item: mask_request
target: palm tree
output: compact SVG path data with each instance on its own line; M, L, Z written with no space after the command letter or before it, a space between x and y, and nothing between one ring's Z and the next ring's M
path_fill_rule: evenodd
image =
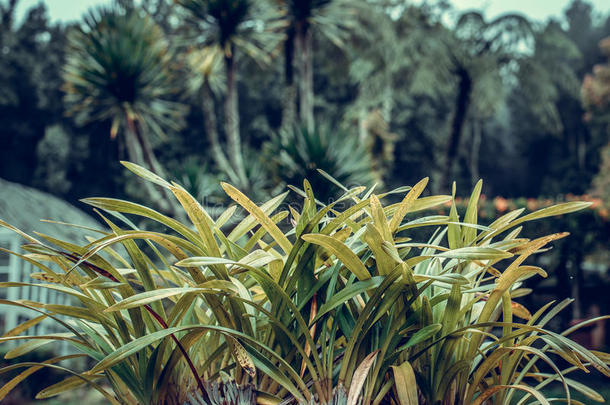
M454 34L446 39L446 49L451 62L449 69L456 87L453 117L451 121L444 164L439 185L443 189L448 189L455 161L457 157L466 122L475 108L491 111L500 104L502 83L501 70L523 54L522 47L533 39L531 25L523 16L512 14L503 15L489 22L478 12L468 12L461 15L457 23Z
M349 0L276 0L283 15L284 24L286 28L285 57L285 70L286 92L282 122L282 127L287 128L295 123L297 98L298 94L298 99L300 123L310 132L314 131L314 97L313 74L313 35L315 29L323 36L339 47L343 46L348 29L353 26L356 2ZM298 78L298 92L295 87L294 76L295 70Z
M240 51L262 63L270 61L270 54L275 48L280 39L277 33L277 18L274 18L275 11L266 2L247 0L176 0L179 4L189 11L193 22L197 25L203 45L199 50L199 58L206 63L210 63L220 55L223 61L226 88L224 102L224 126L228 147L228 160L224 155L220 146L214 125L209 121L212 116L209 105L204 105L204 114L207 118L206 128L210 130L208 134L217 162L221 168L229 161L232 167L230 171L235 173L243 186L248 184L243 156L239 121L237 75L237 65ZM212 98L208 86L209 80L203 79L203 97L207 99Z
M69 37L69 46L64 76L65 84L65 100L70 113L78 123L99 122L111 122L110 135L113 139L121 134L131 161L147 168L159 176L164 176L163 170L154 153L150 138L152 134L162 137L166 129L178 130L181 126L185 107L168 99L174 92L170 79L170 72L168 66L171 56L161 30L148 16L141 15L132 9L115 6L108 8L98 8L90 12L84 19L84 26L75 28ZM172 198L166 189L159 190L147 184L147 197L165 211L173 212Z

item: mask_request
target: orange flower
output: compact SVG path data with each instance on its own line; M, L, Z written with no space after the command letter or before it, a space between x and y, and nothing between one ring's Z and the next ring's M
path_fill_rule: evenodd
M499 213L502 213L506 211L508 207L508 201L504 198L500 196L498 196L494 198L493 202L496 209Z
M536 199L532 198L528 198L527 202L527 206L528 210L533 211L537 209L538 205L538 203Z

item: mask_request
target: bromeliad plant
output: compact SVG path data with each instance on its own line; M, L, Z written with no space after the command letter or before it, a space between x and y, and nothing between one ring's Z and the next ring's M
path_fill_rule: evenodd
M548 404L558 399L545 398L541 389L557 380L564 386L566 402L570 403L572 388L597 401L604 400L594 391L566 377L574 371L593 368L610 377L609 355L587 350L566 337L580 325L560 334L544 329L547 322L570 302L550 303L533 314L514 300L528 292L519 285L528 277L545 274L542 269L524 264L527 257L544 251L551 242L567 235L558 233L531 240L519 237L520 226L525 222L584 209L588 203L570 202L523 215L523 209L507 213L488 226L477 225L477 202L482 186L478 183L462 219L453 205L449 216L417 216L418 212L452 201L452 196L422 196L428 180L380 195L364 187L348 189L325 174L344 194L330 205L319 202L308 182L295 192L303 197L302 209L280 209L287 192L259 205L228 183L221 186L235 203L214 220L179 184L171 183L136 165L124 163L130 170L174 194L191 221L187 225L139 204L108 198L85 198L108 226L108 230L89 230L95 235L83 246L44 235L29 236L5 223L1 224L25 237L24 253L10 252L41 269L34 277L45 283L0 283L2 289L29 285L61 291L74 297L74 306L2 300L2 304L29 308L41 315L4 334L0 341L26 342L10 350L7 357L17 357L50 342L68 341L76 352L40 363L20 363L1 369L0 373L27 367L0 390L0 399L25 378L46 366L69 372L68 379L44 389L37 397L45 398L87 383L114 404L152 404L289 403L378 404L388 401L398 404L508 404L514 399ZM66 328L66 333L43 336L22 335L48 317ZM86 356L96 363L90 370L79 372L60 365L63 360ZM145 217L166 227L165 233L137 229L128 216ZM228 224L239 208L245 212L245 218L229 229ZM431 231L428 240L412 240L422 229ZM392 196L403 194L400 203L384 204Z

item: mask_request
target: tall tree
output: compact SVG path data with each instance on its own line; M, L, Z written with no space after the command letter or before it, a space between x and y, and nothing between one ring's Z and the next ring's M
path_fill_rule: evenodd
M352 32L348 46L350 83L357 89L356 97L348 106L344 107L346 120L357 128L361 142L366 143L373 155L374 168L390 182L393 174L391 170L395 157L394 149L400 138L395 132L400 123L414 110L413 101L424 93L428 96L435 97L432 90L439 81L437 74L443 73L429 67L443 66L442 43L438 40L445 31L438 27L434 20L438 9L421 6L407 6L402 2L391 0L369 0L367 10L358 14L358 29ZM409 133L404 132L401 136L413 140ZM429 78L423 77L431 72L435 73ZM401 108L395 108L398 103Z
M192 19L198 26L201 46L200 51L204 61L213 60L217 55L221 55L224 63L224 73L226 85L224 103L224 126L228 149L228 159L220 156L216 161L222 166L227 165L223 162L229 161L243 187L247 187L248 183L243 155L239 121L238 94L238 71L237 66L240 51L262 62L269 61L271 52L275 49L280 38L276 33L278 28L274 23L276 15L273 9L264 2L256 2L249 0L176 0L191 13ZM215 154L222 153L213 131L210 139ZM204 98L210 98L209 88L204 87ZM208 128L214 130L209 120L212 116L208 113ZM202 85L207 86L208 81L204 80Z
M446 50L451 60L450 70L453 75L455 85L454 112L451 120L447 142L445 160L440 179L439 186L445 190L449 188L454 166L460 147L466 122L474 106L484 107L486 102L477 103L479 98L487 100L498 100L502 95L496 91L502 87L497 85L502 79L500 71L524 53L519 50L532 41L532 30L528 20L522 16L510 14L502 16L487 22L479 12L468 12L461 15L457 23L454 36L448 38Z
M515 190L521 194L530 196L566 193L582 194L588 191L592 177L598 172L600 159L599 151L607 142L607 138L595 123L582 120L586 112L581 100L580 89L584 76L593 70L594 66L605 62L605 58L598 47L599 40L610 34L610 17L597 14L589 3L578 0L572 2L566 11L562 21L550 21L536 30L534 52L529 56L520 60L518 78L510 99L511 118L509 130L517 146L517 156L524 158L528 164L522 166L536 171L537 176L528 176L517 164L512 172L519 181Z
M149 16L140 14L137 10L115 6L110 8L99 8L90 12L84 19L84 26L75 28L70 34L70 44L65 70L65 101L78 123L110 121L110 136L114 138L121 134L131 161L147 168L160 176L164 176L163 168L156 158L150 136L155 135L162 137L166 129L180 129L185 107L167 99L176 91L170 80L169 63L171 56L161 30ZM173 198L165 188L158 189L145 182L147 197L161 209L168 212L174 212Z
M1 176L9 180L31 185L35 183L36 156L34 152L37 144L44 136L46 127L57 123L62 119L63 105L57 101L61 96L60 86L62 82L59 73L63 64L65 40L65 27L50 23L45 5L41 3L29 9L21 19L17 18L17 6L21 4L15 0L0 0L0 137L2 144L0 151L0 168Z
M299 121L311 133L314 129L314 78L313 51L314 31L318 31L321 36L329 40L337 46L342 47L345 42L347 32L353 25L355 21L354 17L356 2L348 0L276 0L284 16L283 20L286 28L286 39L284 53L285 60L284 64L285 70L286 92L284 103L283 120L282 125L285 129L293 124L296 117L295 110L298 93ZM297 78L298 92L295 83L295 72Z
M220 172L224 173L229 177L230 181L236 184L243 182L240 178L228 158L222 146L219 135L216 117L215 94L221 93L226 83L222 77L223 59L222 53L219 48L215 47L211 49L205 47L197 51L186 52L186 55L189 67L192 73L189 87L198 95L200 99L205 131L209 145L211 148L212 156Z

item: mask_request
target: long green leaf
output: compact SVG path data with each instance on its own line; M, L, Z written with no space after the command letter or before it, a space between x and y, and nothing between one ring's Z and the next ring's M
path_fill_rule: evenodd
M228 281L220 280L212 280L201 284L197 287L186 287L159 289L145 292L131 296L105 309L104 312L112 312L137 307L177 295L188 293L207 293L212 292L237 293L238 289L234 284Z
M371 275L355 253L342 242L332 237L320 234L307 234L300 237L307 242L321 246L327 249L331 252L361 281L367 280L371 278Z
M277 226L262 209L255 204L246 196L240 191L238 189L227 183L221 183L221 186L230 197L252 215L260 224L274 239L287 255L292 248L292 245L288 239Z
M417 390L417 384L414 371L411 365L407 360L399 366L391 366L394 377L394 382L400 405L419 405Z

